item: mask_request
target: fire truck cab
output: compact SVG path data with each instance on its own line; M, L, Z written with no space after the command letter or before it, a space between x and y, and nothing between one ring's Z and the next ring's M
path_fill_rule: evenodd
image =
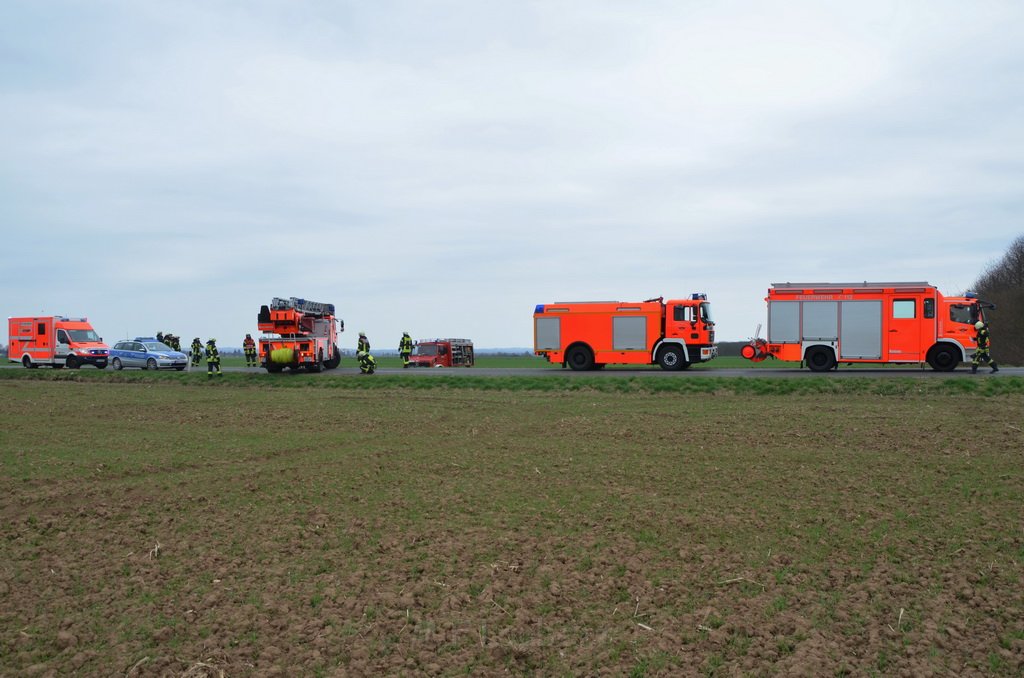
M39 317L9 317L9 343L8 354L10 362L20 362L27 368L36 368L43 364L57 369L65 367L75 369L83 365L92 365L103 370L108 364L109 348L98 335L85 317L71 318L60 316L43 316Z
M859 283L775 283L768 291L768 325L767 340L755 338L740 351L745 358L758 362L770 357L788 361L800 361L816 372L825 372L835 368L838 363L928 363L935 371L952 371L976 349L974 323L985 320L985 310L995 307L971 295L947 297L927 282Z
M608 364L660 365L664 370L680 370L689 368L692 363L709 361L717 356L714 323L706 294L696 293L689 298L664 301L661 297L639 302L562 302L536 305L534 316L534 354L576 370L601 368Z
M410 367L472 367L474 363L474 354L472 341L465 339L446 338L442 339L420 339L415 344L410 359Z

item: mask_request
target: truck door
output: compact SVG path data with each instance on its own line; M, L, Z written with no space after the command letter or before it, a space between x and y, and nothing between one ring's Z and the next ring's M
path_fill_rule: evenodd
M70 339L67 333L64 329L57 329L56 336L55 357L60 358L66 358L70 351Z
M688 342L698 337L696 330L697 316L697 308L693 306L678 304L673 306L670 312L667 316L665 332L665 337L678 338Z
M922 311L920 300L913 298L894 298L890 302L887 337L888 361L918 361L922 360L921 349L921 333Z

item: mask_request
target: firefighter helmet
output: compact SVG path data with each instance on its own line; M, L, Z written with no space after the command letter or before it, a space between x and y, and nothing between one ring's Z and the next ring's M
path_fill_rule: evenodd
M975 330L979 330L983 329L985 325L984 322L979 320L975 324Z

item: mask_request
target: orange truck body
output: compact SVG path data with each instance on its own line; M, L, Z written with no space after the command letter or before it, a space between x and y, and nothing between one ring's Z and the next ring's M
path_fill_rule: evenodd
M292 297L287 299L274 297L271 304L262 306L258 316L258 329L263 333L258 342L258 353L261 366L274 374L287 367L294 371L301 369L312 372L335 368L340 365L341 353L338 344L338 330L343 331L344 323L335 317L334 305Z
M35 368L41 365L47 365L56 368L74 369L87 364L103 370L108 364L109 346L103 342L85 317L71 318L60 316L38 316L34 317L9 317L9 341L8 354L10 362L21 362L26 368Z
M768 358L805 363L813 371L824 372L835 368L838 363L927 363L936 371L950 371L969 359L976 347L974 322L985 319L985 310L995 307L969 294L965 296L944 296L933 286L925 282L859 283L775 283L768 291L768 339L754 339L741 350L743 357L757 362Z
M666 370L687 369L692 363L709 361L717 356L714 324L709 303L704 294L693 294L690 298L665 301L660 297L642 302L563 302L537 305L534 314L534 354L576 370L596 369L608 364L646 365L657 364Z
M416 342L410 358L410 367L472 367L475 361L472 341L465 339L445 338L443 339L421 339Z

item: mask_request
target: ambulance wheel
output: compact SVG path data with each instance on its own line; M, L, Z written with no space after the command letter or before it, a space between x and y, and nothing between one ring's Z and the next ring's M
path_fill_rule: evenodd
M78 369L79 365L77 359L73 356L69 355L66 360L66 365L68 369Z
M658 353L657 361L663 370L670 371L675 371L684 369L684 365L689 366L684 359L682 350L678 346L670 345L662 348Z
M114 370L119 371L123 369L122 361L118 358L114 358L112 362L112 365Z
M832 370L836 365L835 353L829 348L818 346L809 349L806 354L805 360L810 370L816 372L826 372Z
M34 369L38 368L38 365L33 363L29 355L25 355L22 360L23 367L30 369Z
M153 358L147 359L146 368L147 369L157 370L158 368L157 361Z
M927 361L934 371L946 372L955 370L960 361L960 358L951 346L940 346L932 348L927 357Z
M570 368L577 371L584 371L591 370L594 365L594 357L592 351L587 347L583 345L578 345L570 348L566 353L565 360Z

